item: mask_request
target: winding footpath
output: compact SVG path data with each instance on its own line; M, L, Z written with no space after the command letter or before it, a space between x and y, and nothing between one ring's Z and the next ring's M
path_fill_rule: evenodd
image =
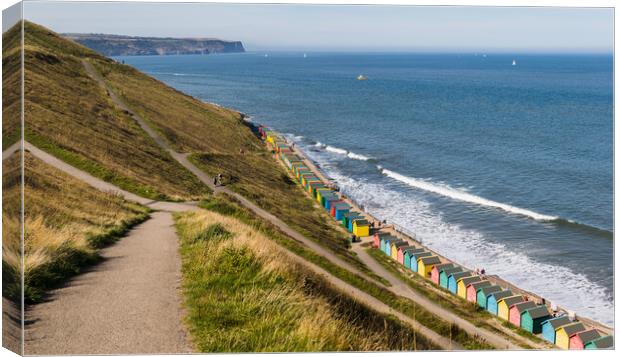
M76 168L26 142L23 148L48 164L102 191L116 193L127 199L147 206L155 210L151 219L137 226L124 238L112 246L101 251L104 261L89 271L72 279L63 287L54 291L48 301L31 307L26 311L25 354L78 354L183 353L192 352L192 345L182 324L183 315L180 288L180 257L178 251L178 238L174 229L171 212L198 210L196 202L178 203L153 201L123 190ZM149 136L163 149L216 193L225 193L237 199L241 204L285 233L336 265L357 274L364 274L355 267L324 247L300 234L278 218L226 187L215 187L211 178L187 159L188 154L175 152L165 140L115 94L89 62L84 60L83 64L89 76L106 89L115 105L129 113ZM397 294L417 301L439 317L458 326L472 335L478 335L497 348L520 349L517 345L494 333L477 327L411 290L388 272L364 252L356 249L358 256L374 272L392 283L390 290ZM334 276L322 268L290 252L293 258L324 278L342 291L379 312L393 315L413 327L416 331L441 348L463 350L463 346L431 330L412 318L395 310L363 291ZM16 143L3 152L3 160L19 150L21 145Z

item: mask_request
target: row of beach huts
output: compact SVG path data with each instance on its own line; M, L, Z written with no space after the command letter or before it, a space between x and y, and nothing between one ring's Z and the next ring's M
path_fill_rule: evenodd
M551 313L545 304L538 304L527 297L494 284L483 275L469 270L445 259L408 239L403 239L389 233L371 231L371 223L362 213L354 210L352 205L346 202L337 190L321 180L305 162L303 158L297 155L284 138L275 132L259 125L258 130L262 138L271 145L274 151L305 190L336 220L354 236L365 237L373 235L372 245L408 269L422 277L428 279L438 286L464 299L526 331L540 336L547 341L563 349L604 349L613 348L613 337L573 319L566 315L557 316Z

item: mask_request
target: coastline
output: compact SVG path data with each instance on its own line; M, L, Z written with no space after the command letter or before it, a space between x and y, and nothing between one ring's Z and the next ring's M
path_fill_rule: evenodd
M518 294L527 296L529 300L533 301L541 305L544 303L550 311L575 317L575 321L581 322L585 325L599 330L610 335L614 335L614 328L598 321L581 315L577 315L575 312L557 305L554 306L550 301L539 295L530 291L521 288L495 274L494 275L484 275L491 283L499 286L503 289L509 289ZM415 233L393 222L388 221L378 229L373 232L378 233L389 233L414 245L422 247L440 258L445 262L449 262L466 270L473 271L474 270L460 263L448 258L423 244L421 240L417 239ZM274 131L276 133L285 140L293 154L299 156L307 167L326 185L338 189L338 185L336 181L323 172L318 164L296 145L290 145L292 141L279 133ZM376 224L383 221L368 212L352 197L339 193L341 199L353 207L353 209L359 212L370 222ZM266 127L252 120L243 113L239 112L243 116L245 122L257 131L259 127ZM285 165L276 153L274 158L286 169Z

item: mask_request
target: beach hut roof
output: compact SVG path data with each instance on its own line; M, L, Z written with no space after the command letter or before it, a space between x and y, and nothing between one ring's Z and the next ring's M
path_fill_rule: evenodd
M409 246L402 248L403 254L404 254L415 251L416 249L420 249L421 248L417 248L414 246Z
M526 313L529 314L532 319L534 319L542 317L549 316L549 312L546 306L545 305L541 305L533 308L527 309L526 310L521 312L522 314Z
M357 216L361 217L361 214L358 212L347 212L349 213L345 213L344 216L345 217L349 218L350 217ZM390 234L388 233L379 233L380 236L384 234Z
M398 241L397 241L392 244L397 248L397 249L401 247L408 246L408 243L402 240Z
M358 226L370 225L369 224L369 222L365 219L358 219L353 222Z
M467 285L468 286L472 285L471 286L475 289L473 290L478 291L478 287L479 288L486 286L491 286L491 282L487 280L481 280L483 281L474 282Z
M504 298L509 297L514 295L512 291L510 290L503 290L501 291L488 294L494 296L497 301L498 301Z
M454 266L454 264L452 263L444 263L442 264L438 264L434 266L434 270L435 269L440 272L442 269L446 269Z
M613 347L613 337L610 335L605 335L607 336L602 336L593 340L589 342L593 344L598 348L602 349L609 348Z
M563 325L567 325L571 323L570 318L569 320L568 316L564 315L565 316L562 316L550 319L544 322L543 324L550 324L553 328L554 330L558 328Z
M381 238L387 243L390 242L397 240L399 240L399 238L391 235L390 235L386 237Z
M519 313L520 314L526 310L534 308L537 306L535 302L531 301L525 301L527 302L523 302L515 304L511 307L518 309L517 310Z
M414 253L410 253L410 256L417 262L418 259L424 257L432 256L432 253L429 251L422 249L423 250Z
M559 327L559 329L563 329L569 337L576 333L585 330L585 326L581 323L579 322L575 322L570 324Z
M442 263L439 257L437 256L431 256L427 257L422 257L418 259L418 261L423 261L421 262L425 265Z
M411 256L415 256L416 254L425 252L427 251L423 248L422 248L410 247L412 248L408 248L404 253L404 254L408 254Z
M473 275L475 276L465 276L458 279L457 278L457 282L460 281L466 286L471 283L476 282L481 280L481 277L477 275Z
M595 329L589 329L584 331L578 332L572 335L571 338L573 335L577 335L584 345L587 343L600 337L601 335L599 331Z
M350 209L351 207L350 205L344 202L340 203L338 203L333 206L337 207L339 209Z
M461 272L456 272L449 275L450 276L451 276L456 280L461 279L459 278L467 277L472 275L472 272L468 271L459 271Z
M520 295L515 295L507 297L506 297L499 300L498 303L502 301L504 301L508 307L523 301L523 297Z
M449 276L451 274L461 272L464 270L462 268L457 266L452 266L454 267L449 267L451 268L444 267L440 269L440 274L443 270L444 274L445 274Z
M502 291L502 288L500 286L496 285L491 285L489 286L484 286L478 287L477 292L479 292L481 291L485 297L492 293L498 292Z

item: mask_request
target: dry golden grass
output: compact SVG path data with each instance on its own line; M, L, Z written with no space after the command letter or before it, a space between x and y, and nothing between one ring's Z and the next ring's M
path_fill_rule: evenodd
M337 291L320 277L289 257L289 253L266 237L232 217L226 217L214 212L200 211L176 215L177 229L180 235L183 264L183 285L188 312L187 323L196 346L200 352L253 351L362 351L428 349L433 347L407 327L392 319L378 314Z
M25 184L24 265L26 300L37 301L45 290L66 276L79 271L80 267L97 259L96 248L117 238L130 226L146 218L148 209L127 201L115 195L101 192L69 176L26 153L24 160ZM14 298L19 289L18 282L21 269L20 224L20 215L21 205L19 155L16 154L3 162L3 265L6 274L13 275L3 290L4 295Z

